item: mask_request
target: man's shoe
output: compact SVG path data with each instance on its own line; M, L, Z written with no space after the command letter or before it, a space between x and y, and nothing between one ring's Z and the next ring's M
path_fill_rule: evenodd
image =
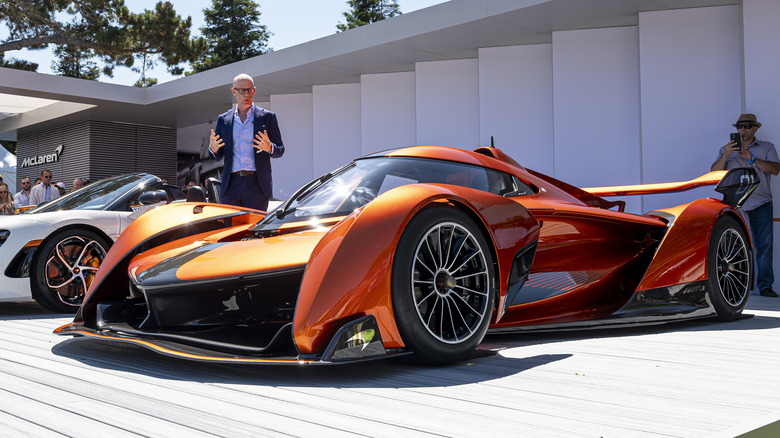
M778 294L771 289L765 289L760 291L760 295L762 296L771 297L778 297Z

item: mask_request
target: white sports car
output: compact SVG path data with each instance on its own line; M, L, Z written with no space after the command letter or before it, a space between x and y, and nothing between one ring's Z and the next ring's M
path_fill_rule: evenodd
M93 277L113 242L139 213L130 215L143 204L138 198L145 193L153 194L154 202L170 202L185 198L185 193L176 187L165 184L156 176L144 173L117 176L99 181L34 209L25 214L10 216L0 216L0 301L25 301L33 299L43 306L55 312L76 312Z

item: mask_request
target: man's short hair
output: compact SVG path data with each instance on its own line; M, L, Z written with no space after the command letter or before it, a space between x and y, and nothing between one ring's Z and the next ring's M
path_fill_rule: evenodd
M43 169L40 174L41 178L45 173L49 172L47 173L53 174L51 170L47 169Z
M254 85L254 82L253 78L249 75L245 73L242 73L234 77L232 84L235 87L238 81L243 80L247 80L251 81Z

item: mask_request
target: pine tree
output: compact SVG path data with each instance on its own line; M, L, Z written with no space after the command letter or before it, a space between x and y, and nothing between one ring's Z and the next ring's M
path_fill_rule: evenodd
M93 50L63 45L55 48L54 53L59 59L52 62L52 70L58 74L64 76L93 80L97 80L100 76L101 70L93 60L95 56Z
M21 70L32 71L37 71L39 64L31 62L14 58L5 59L4 54L0 52L0 67L17 69Z
M0 0L0 21L8 25L9 35L5 40L0 42L0 53L26 48L41 49L51 45L57 45L55 52L70 59L62 59L55 69L65 74L74 74L78 77L92 76L93 70L89 63L99 59L103 65L101 73L110 76L116 66L133 67L135 57L163 61L173 74L181 74L183 69L178 65L196 60L205 49L205 39L190 37L191 17L184 19L177 15L169 1L159 1L152 12L147 10L139 14L131 13L122 0ZM14 60L17 66L24 66L24 61ZM78 63L78 69L74 71L72 62Z
M345 24L340 23L336 26L338 31L340 32L355 28L401 14L400 8L396 0L349 0L348 3L351 8L349 12L342 13L346 19L347 23Z
M208 49L199 59L192 64L193 74L270 52L267 42L271 34L265 25L260 24L261 13L258 4L251 0L212 0L212 7L204 10L205 27L201 28L201 32L207 41Z

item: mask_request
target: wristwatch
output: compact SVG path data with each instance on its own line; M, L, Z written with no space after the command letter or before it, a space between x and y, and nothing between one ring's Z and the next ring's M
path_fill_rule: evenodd
M748 162L752 165L755 166L755 162L756 158L755 154L752 154L752 159Z

